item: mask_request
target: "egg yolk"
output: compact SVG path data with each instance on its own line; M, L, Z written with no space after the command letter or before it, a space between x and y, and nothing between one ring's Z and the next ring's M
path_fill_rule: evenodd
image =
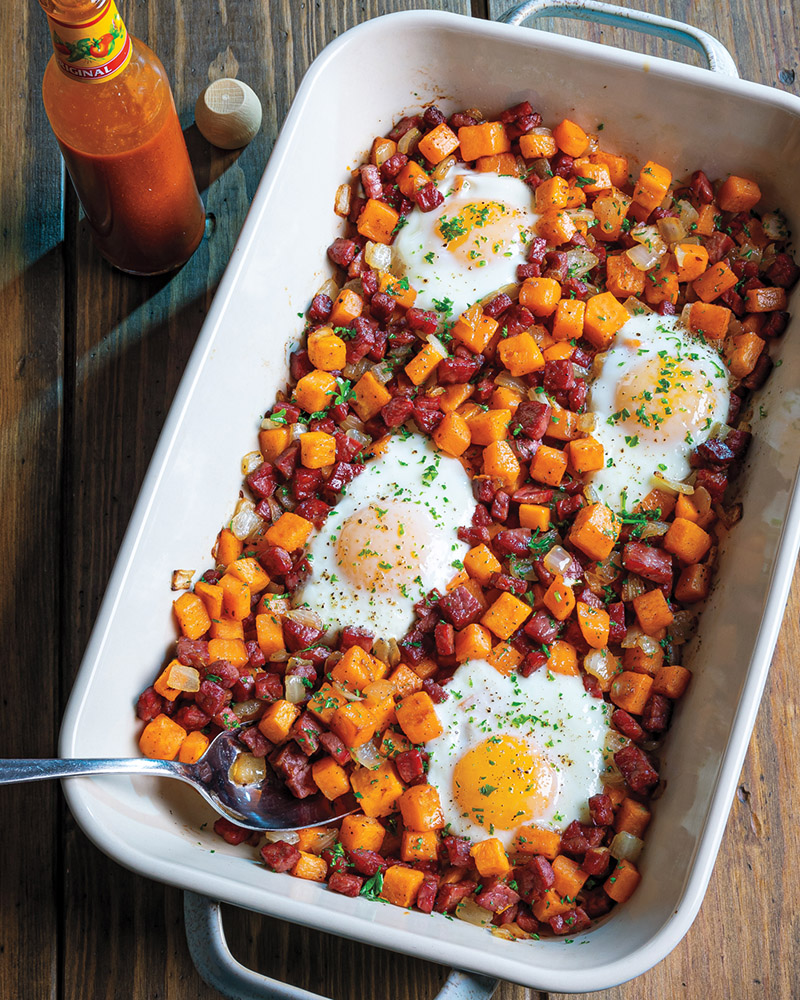
M554 801L558 788L558 774L551 764L531 745L515 737L504 735L489 738L470 750L458 761L453 771L453 787L455 800L465 816L475 823L489 829L510 830L545 814Z
M611 415L609 421L630 431L630 435L658 442L691 443L686 433L697 433L710 427L717 400L716 388L708 377L687 359L671 357L662 352L659 356L651 357L629 368L618 381L615 397L616 412Z
M337 564L343 576L355 586L373 592L400 592L420 574L420 564L425 555L425 538L430 538L434 531L434 526L427 512L419 506L387 501L386 507L374 502L354 512L343 524L335 543Z
M446 244L447 250L453 257L469 266L484 266L488 258L504 254L521 241L520 230L525 226L526 216L519 210L497 201L473 201L454 208L453 214L443 214L438 221L436 230Z

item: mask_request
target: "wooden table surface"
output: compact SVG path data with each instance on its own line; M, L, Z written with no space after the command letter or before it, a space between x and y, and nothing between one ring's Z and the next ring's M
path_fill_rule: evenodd
M112 271L95 252L41 106L40 83L51 48L44 17L33 2L0 4L0 313L3 328L0 340L0 549L9 571L0 590L3 653L0 757L52 756L65 704L136 496L178 382L292 97L309 63L327 42L355 23L390 11L427 6L485 18L511 6L499 0L305 0L117 0L129 29L157 50L169 73L210 220L207 237L188 265L172 278L134 279ZM0 999L5 1000L210 1000L218 995L198 979L184 941L181 892L131 875L92 847L68 814L57 785L2 789L0 873ZM796 672L800 641L800 575L795 581L767 689L708 895L691 932L659 967L632 983L593 996L598 1000L646 998L781 998L800 995L800 922L796 884L800 862ZM442 968L231 909L226 925L236 956L260 970L336 998L419 1000L434 996L445 975ZM734 55L742 76L800 95L800 9L794 0L637 0L629 5L694 23L720 38ZM264 101L263 130L242 154L214 151L192 127L192 105L206 83L221 76L238 76L251 84ZM562 19L558 30L661 54L680 54L664 43ZM497 1000L528 1000L536 992L504 983Z

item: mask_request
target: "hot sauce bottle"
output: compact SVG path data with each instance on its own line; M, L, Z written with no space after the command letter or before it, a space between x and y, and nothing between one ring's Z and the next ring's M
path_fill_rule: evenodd
M128 33L113 0L39 0L46 13L55 50L43 77L43 98L46 111L99 250L115 267L132 274L149 275L167 272L183 264L196 249L204 233L205 217L166 73L159 59L148 47Z

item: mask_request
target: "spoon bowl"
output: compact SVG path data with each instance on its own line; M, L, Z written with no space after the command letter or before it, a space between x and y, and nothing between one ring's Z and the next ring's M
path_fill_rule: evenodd
M241 753L246 752L237 738L236 731L223 731L213 739L201 758L195 764L144 758L101 759L82 759L0 760L0 785L74 776L117 773L157 775L176 778L193 786L218 813L241 827L259 831L288 831L328 824L357 810L355 798L349 794L330 802L320 793L301 799L292 795L269 768L263 781L242 785L231 778L231 769Z

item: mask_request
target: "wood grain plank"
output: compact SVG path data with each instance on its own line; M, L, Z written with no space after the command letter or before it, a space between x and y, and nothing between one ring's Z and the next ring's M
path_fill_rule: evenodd
M44 17L36 5L1 5L0 38L13 40L0 60L0 86L4 95L0 115L0 308L4 328L0 340L0 496L3 502L0 535L6 585L0 595L0 617L4 638L4 658L0 758L53 754L58 721L58 671L61 460L61 392L63 331L62 184L60 156L45 117L40 94L42 74L52 51ZM0 868L0 996L44 1000L55 995L59 937L58 788L3 788L3 853ZM35 815L34 823L14 818Z

